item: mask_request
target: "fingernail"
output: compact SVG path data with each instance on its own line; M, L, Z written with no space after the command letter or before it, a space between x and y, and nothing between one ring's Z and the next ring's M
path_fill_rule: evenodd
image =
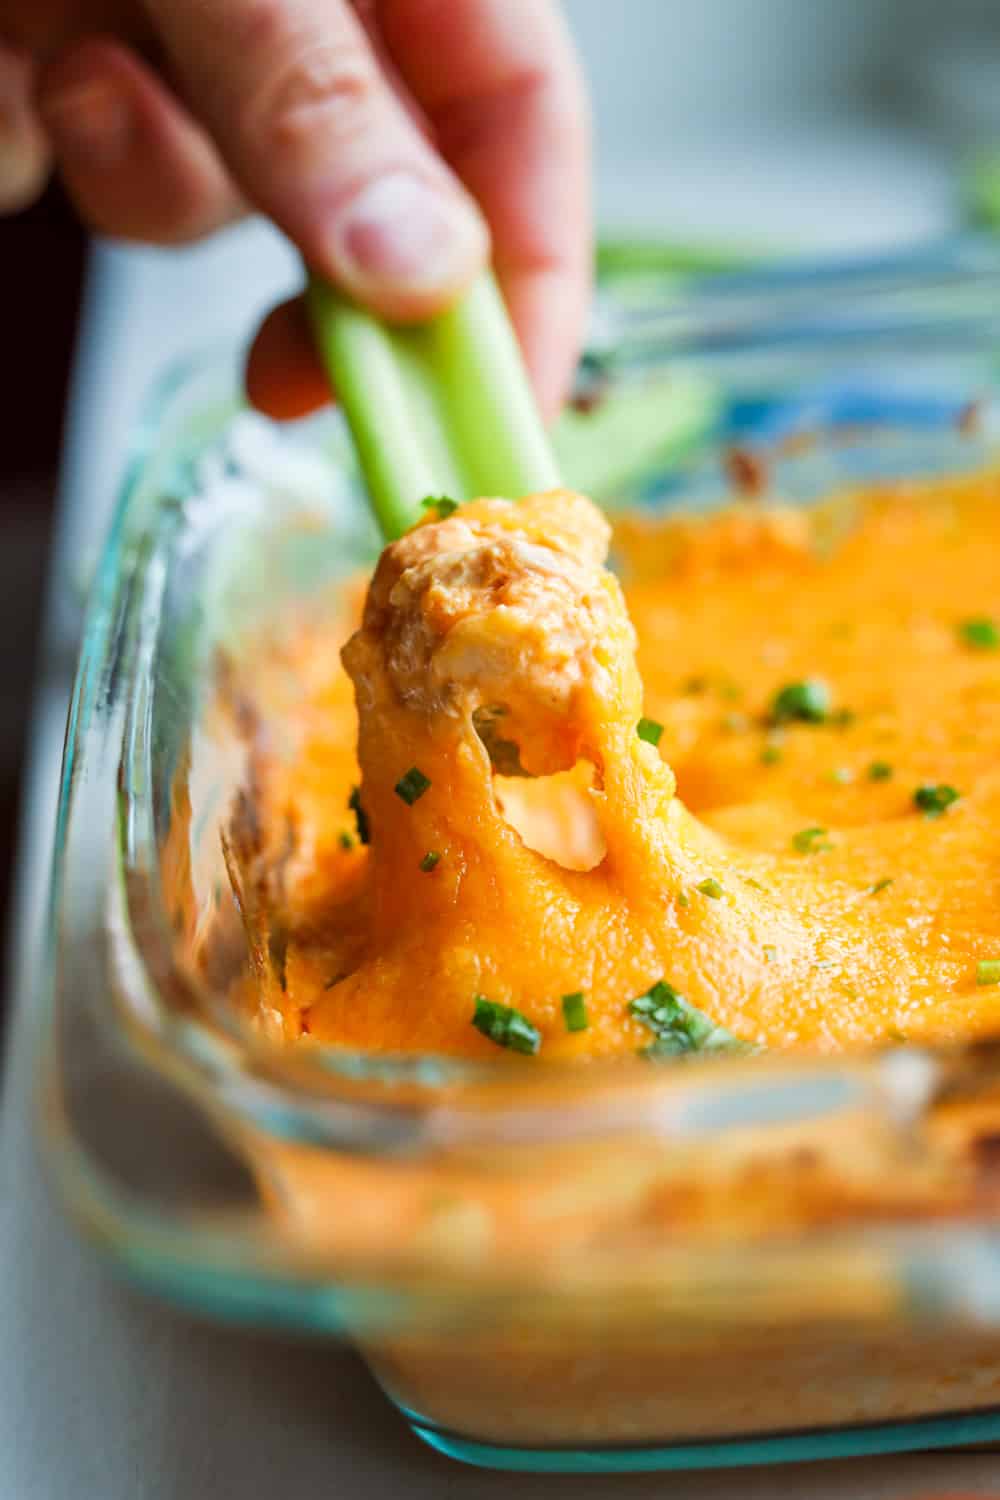
M372 180L339 209L331 235L330 252L342 279L361 296L387 290L428 294L460 286L485 256L486 240L484 225L473 207L460 197L413 174L397 170Z
M42 115L61 155L67 153L106 166L115 165L127 151L131 122L128 106L121 92L104 80L93 80L68 86L61 92L47 95L42 102Z

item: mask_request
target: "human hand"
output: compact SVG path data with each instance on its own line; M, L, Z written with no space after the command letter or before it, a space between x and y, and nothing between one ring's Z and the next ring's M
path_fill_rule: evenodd
M42 187L53 160L84 219L102 233L157 243L176 243L204 236L253 208L270 215L295 243L309 265L383 316L405 320L426 316L450 302L485 262L489 247L544 411L553 415L571 377L586 308L590 263L586 99L572 44L553 0L197 0L0 0L0 210L18 208ZM275 415L294 416L325 400L326 390L298 304L274 310L256 341L248 369L250 397Z

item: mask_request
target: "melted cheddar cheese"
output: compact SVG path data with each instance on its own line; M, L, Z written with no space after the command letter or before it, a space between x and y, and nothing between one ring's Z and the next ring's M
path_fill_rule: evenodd
M709 517L625 520L613 538L617 576L604 565L610 528L589 501L561 490L514 504L486 499L428 519L383 552L362 610L303 619L255 659L242 691L256 701L252 787L230 831L230 865L258 959L239 1001L269 1035L377 1051L497 1056L497 1042L472 1024L477 999L518 1013L543 1058L635 1053L653 1041L649 1020L629 1006L659 981L736 1039L773 1048L842 1049L863 1044L985 1036L1000 1022L1000 833L1000 481L990 476L852 495L811 510L743 504ZM582 994L586 1027L569 1031L562 997ZM362 844L350 805L353 787L370 839Z

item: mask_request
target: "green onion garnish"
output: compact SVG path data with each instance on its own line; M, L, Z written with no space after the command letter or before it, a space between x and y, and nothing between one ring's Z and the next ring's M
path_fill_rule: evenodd
M792 837L792 845L797 851L805 854L829 851L833 846L828 842L822 842L828 830L823 827L817 826L801 830Z
M723 894L723 886L714 878L710 877L697 884L696 889L702 894L712 899L720 899Z
M576 992L562 996L562 1009L567 1032L579 1032L588 1029L588 1018L584 996L582 992Z
M437 513L438 519L445 519L451 516L458 508L458 502L450 497L442 495L440 496L427 496L420 503L422 509L429 510L434 509Z
M528 1055L537 1055L541 1045L541 1035L537 1028L518 1010L476 995L472 1024L485 1036L499 1046Z
M875 895L880 893L893 884L893 877L883 877L868 887L868 894Z
M977 984L983 986L1000 984L1000 960L982 960L977 963L977 971L976 976Z
M699 1051L754 1051L752 1045L741 1041L693 1006L668 982L661 978L646 992L629 1003L629 1014L653 1032L655 1041L641 1051L642 1056L652 1059Z
M890 762L882 760L876 760L870 763L867 773L868 779L874 782L885 781L891 779L893 772L893 768Z
M408 805L412 806L430 788L431 782L417 767L412 767L399 779L394 788L395 793Z
M422 872L428 873L434 870L440 861L441 855L439 851L435 850L430 850L425 853L419 863L419 867Z
M966 645L975 650L997 650L1000 646L1000 626L990 617L974 617L961 622L959 629L960 637Z
M346 830L342 830L337 837L341 848L346 851L350 851L354 846L355 841L353 836Z
M686 892L680 889L677 894L677 904L682 907L686 908L690 906L690 899Z
M354 813L358 840L363 845L368 845L370 841L370 824L366 813L362 805L359 786L353 786L348 801L348 808Z
M637 734L639 739L655 747L658 745L663 733L663 725L651 718L641 717L637 724Z
M940 818L950 806L959 799L960 794L954 787L947 784L937 784L925 783L916 789L913 795L914 804L928 818Z
M769 718L772 723L779 724L797 721L815 724L825 722L830 714L832 699L829 687L823 679L810 678L785 685L775 694L770 707Z

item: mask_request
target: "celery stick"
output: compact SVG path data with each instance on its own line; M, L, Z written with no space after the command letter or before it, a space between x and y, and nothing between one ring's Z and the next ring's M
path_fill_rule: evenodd
M738 250L637 235L629 237L601 237L596 252L596 269L599 280L636 274L700 275L744 269L752 265L760 254L759 248Z
M513 498L559 485L559 473L500 294L491 275L484 273L451 309L424 324L389 326L348 300L327 283L313 277L306 295L317 346L352 432L376 516L387 539L397 537L420 515L419 502L427 494L445 494L460 501L487 494Z
M722 397L714 384L698 374L670 372L617 382L592 410L583 412L566 407L553 430L554 449L567 483L610 509L635 499L635 490L647 479L667 469L708 439L721 415Z

